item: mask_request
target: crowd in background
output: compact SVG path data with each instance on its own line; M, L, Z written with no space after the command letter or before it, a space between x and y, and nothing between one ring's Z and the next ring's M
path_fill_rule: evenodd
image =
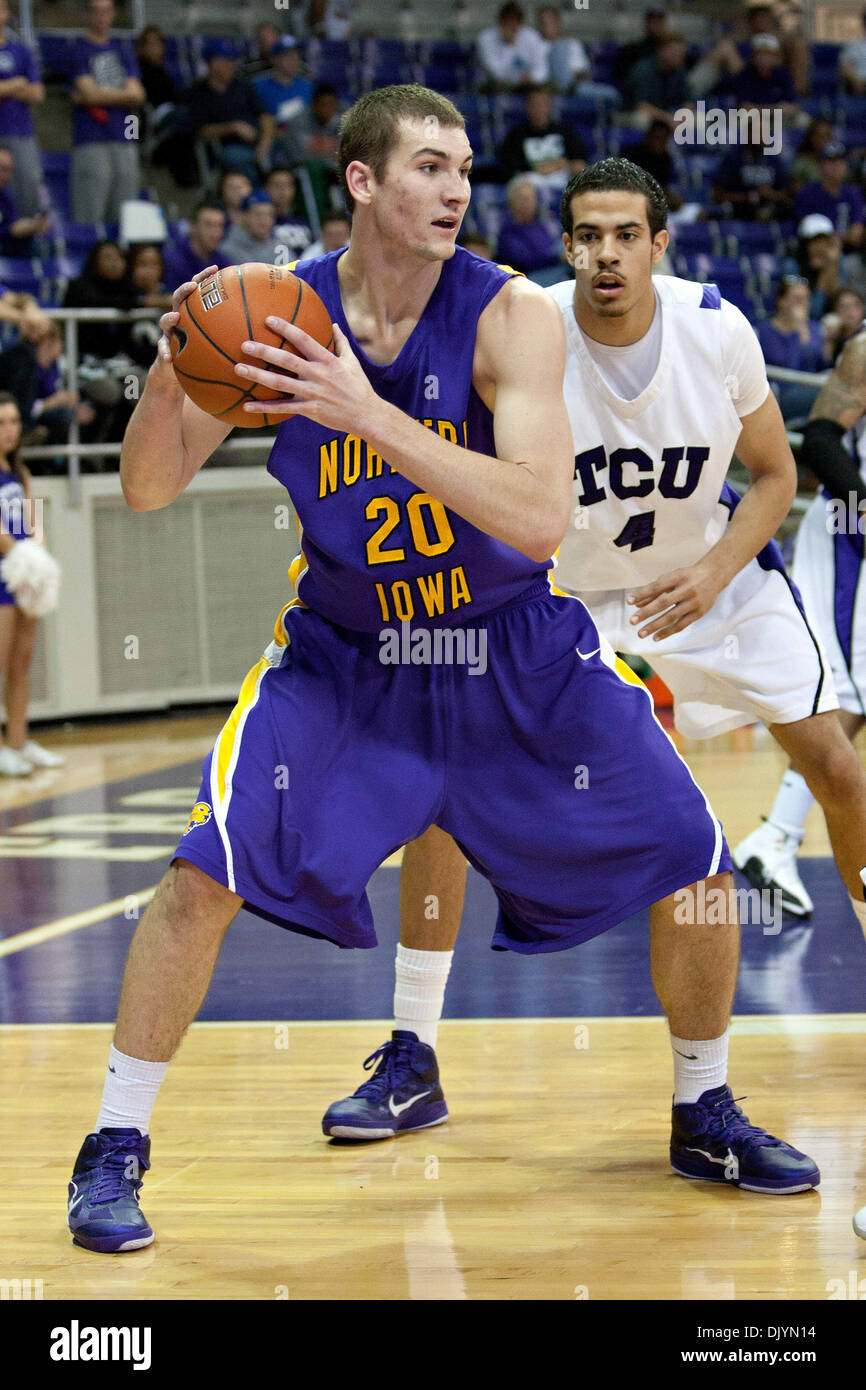
M705 45L690 45L659 7L645 11L641 36L620 45L602 81L583 42L564 32L562 8L544 4L531 16L511 0L476 38L475 92L499 99L520 97L519 111L473 177L502 189L502 208L493 237L470 219L462 239L468 247L551 285L567 275L556 207L564 184L591 158L579 122L563 113L577 100L593 104L619 127L623 151L657 178L669 198L672 231L702 218L789 224L796 230L777 271L772 312L756 327L768 362L809 372L830 364L865 315L864 150L841 143L831 121L804 112L810 77L810 52L795 10L788 14L784 0L746 0L740 6L746 31L738 41L721 25ZM87 0L85 25L73 44L67 82L72 143L69 182L71 224L103 230L120 220L122 205L138 199L149 171L162 169L180 195L197 195L188 217L145 243L124 244L100 234L65 287L64 306L163 310L175 286L206 265L258 260L287 263L346 245L350 229L335 171L339 121L348 99L333 83L312 80L303 63L303 45L310 35L340 42L352 34L351 6L338 0L311 0L291 34L271 21L260 24L248 49L225 37L210 37L201 50L202 72L185 85L167 63L166 35L151 23L129 45L115 33L114 0ZM3 284L3 268L35 256L59 218L46 201L32 113L46 97L37 56L13 35L8 0L0 0L0 322L17 327L18 340L0 356L0 380L17 394L29 442L60 443L74 418L85 440L117 439L133 406L122 386L152 360L156 330L154 318L80 327L80 395L62 385L62 335L37 299ZM677 157L677 121L713 101L782 115L790 158L767 154L763 133L720 150L707 177L711 198L695 205ZM866 14L863 38L845 46L839 61L839 92L866 96ZM779 387L785 417L794 421L809 409L810 387Z

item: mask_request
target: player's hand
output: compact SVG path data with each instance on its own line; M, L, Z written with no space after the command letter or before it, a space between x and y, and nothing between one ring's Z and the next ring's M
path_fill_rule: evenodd
M236 364L235 371L239 377L259 383L291 399L245 402L244 409L248 414L290 415L301 414L331 429L358 432L364 416L377 397L339 325L332 324L336 352L330 352L304 331L280 318L267 317L267 327L287 340L289 350L254 342L245 342L242 346L245 354L294 374L294 379L287 379L283 374L249 364Z
M640 638L651 637L656 642L680 632L707 613L713 605L723 586L710 567L700 563L662 575L654 582L627 594L627 600L639 610L629 619L633 626L640 625L637 634Z
M170 346L170 335L172 329L179 319L179 308L186 298L194 292L200 282L215 273L219 267L212 264L196 274L191 281L185 282L174 291L171 302L172 308L159 317L161 335L158 341L156 365L172 368L172 358Z

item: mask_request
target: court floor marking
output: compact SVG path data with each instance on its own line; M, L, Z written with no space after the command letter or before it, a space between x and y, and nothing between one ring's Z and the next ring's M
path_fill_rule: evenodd
M866 1013L853 1014L765 1015L733 1015L731 1022L732 1033L741 1035L792 1033L815 1034L866 1034ZM625 1015L542 1017L509 1016L486 1018L442 1019L440 1028L503 1025L541 1025L606 1024L616 1022L659 1024L664 1022L663 1014L655 1015ZM205 1020L192 1023L192 1029L268 1029L289 1027L302 1029L315 1028L392 1028L393 1019L290 1020ZM0 1031L79 1029L111 1029L115 1023L107 1022L69 1022L0 1023Z
M156 891L157 884L148 888L40 926L26 930L0 942L0 958L100 922L124 912L131 899L135 899L138 906L143 906L150 902Z

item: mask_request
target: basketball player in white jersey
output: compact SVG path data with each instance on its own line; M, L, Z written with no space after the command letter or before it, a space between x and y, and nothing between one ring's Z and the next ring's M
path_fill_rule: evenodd
M796 539L793 576L827 655L840 705L839 717L845 734L852 740L866 720L866 595L860 583L863 564L866 497L866 321L848 341L833 372L817 396L804 432L801 461L824 485L805 515ZM785 775L766 822L737 846L732 857L756 887L778 887L784 892L784 907L792 916L810 916L814 906L797 870L796 855L804 836L804 823L814 797L801 772L793 764Z
M668 244L665 196L655 180L627 160L605 160L572 179L562 199L563 241L576 278L551 290L564 315L568 346L564 388L575 444L574 522L559 551L555 584L588 605L600 630L617 650L646 656L674 693L676 726L693 737L708 737L760 718L796 762L824 808L837 863L865 933L866 909L860 872L866 862L866 779L838 721L832 677L771 539L793 502L797 479L780 412L769 388L758 340L745 317L712 286L651 274ZM464 867L445 837L433 830L406 851L401 889L401 944L398 948L394 1038L416 1038L432 1049L458 922ZM683 1175L737 1183L739 1174L716 1157L696 1172L683 1162L678 1119L711 1137L717 1104L730 1120L726 1025L721 1033L695 1029L689 1038L671 1035L675 1071L673 1161ZM374 1077L352 1097L331 1106L322 1123L326 1133L349 1138L379 1138L412 1128L410 1079L400 1073L400 1106L389 1105L396 1095L394 1058L388 1055ZM743 500L724 484L734 447L752 477ZM441 905L439 921L422 923L421 904L432 899ZM732 998L707 1001L709 1018L720 1003L726 1021ZM688 968L682 969L682 992L689 990Z

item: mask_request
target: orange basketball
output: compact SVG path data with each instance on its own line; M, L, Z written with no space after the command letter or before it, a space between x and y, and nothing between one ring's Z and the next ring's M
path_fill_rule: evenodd
M275 399L273 390L256 382L244 381L234 372L235 363L246 362L277 372L280 368L241 352L241 343L250 340L292 349L285 338L266 327L265 318L274 314L301 328L329 350L333 350L332 327L328 311L317 292L286 268L263 263L247 263L218 270L213 276L203 280L179 308L179 321L170 332L170 343L175 373L185 393L204 411L236 427L254 428L282 422L284 415L248 414L242 409L245 401Z

